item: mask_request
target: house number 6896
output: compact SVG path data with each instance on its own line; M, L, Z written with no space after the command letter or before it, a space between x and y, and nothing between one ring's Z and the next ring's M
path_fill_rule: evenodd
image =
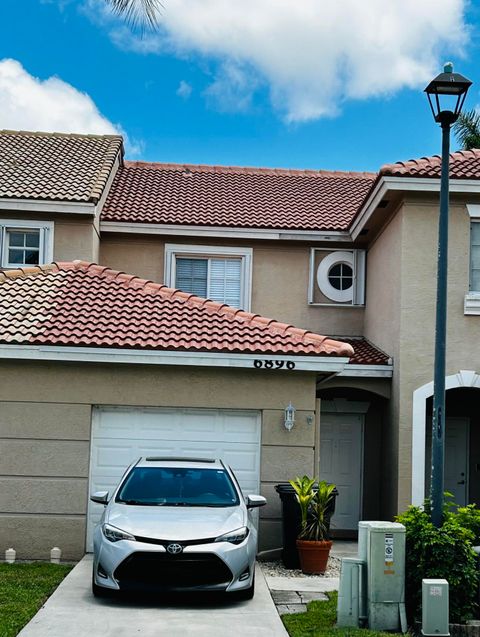
M295 363L292 361L274 360L276 361L268 360L262 360L257 359L253 362L255 368L260 369L260 368L269 369L276 369L274 370L285 368L289 370L295 369Z

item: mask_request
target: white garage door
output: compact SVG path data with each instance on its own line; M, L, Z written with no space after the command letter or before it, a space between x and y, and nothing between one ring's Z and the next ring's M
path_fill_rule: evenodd
M261 419L259 412L248 411L196 409L167 409L103 407L93 410L89 493L105 490L111 492L117 485L124 471L130 463L142 456L170 456L220 458L233 468L244 493L259 493ZM87 550L92 550L92 533L102 514L103 506L88 501Z

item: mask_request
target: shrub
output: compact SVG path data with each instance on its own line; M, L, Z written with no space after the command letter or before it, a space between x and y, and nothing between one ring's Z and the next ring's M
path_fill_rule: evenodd
M407 612L410 624L421 617L421 583L423 578L443 578L448 580L450 592L450 621L455 623L462 622L473 617L476 607L476 598L478 583L478 574L476 568L477 557L472 549L473 532L461 525L459 515L454 513L446 513L442 527L438 529L433 525L427 512L418 507L411 506L396 519L406 527L406 600Z
M480 545L480 509L477 508L475 504L470 504L464 507L459 507L457 511L454 515L461 526L471 531L474 536L473 541L473 545L478 546Z
M303 540L318 541L323 541L328 539L329 529L329 510L330 504L334 495L335 485L329 484L325 481L317 482L317 478L310 478L305 475L301 477L296 476L295 480L289 480L290 484L294 488L301 512L301 530L298 538Z

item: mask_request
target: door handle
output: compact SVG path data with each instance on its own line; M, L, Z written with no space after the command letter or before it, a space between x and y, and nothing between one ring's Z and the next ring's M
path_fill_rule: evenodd
M462 480L456 483L459 485L465 484L465 480Z

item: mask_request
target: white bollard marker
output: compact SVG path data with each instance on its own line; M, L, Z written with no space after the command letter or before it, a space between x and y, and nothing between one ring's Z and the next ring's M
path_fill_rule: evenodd
M5 551L5 562L11 564L15 562L16 556L16 551L12 548L10 548Z
M51 550L50 555L50 562L53 563L58 564L60 563L61 555L61 549L57 547L53 547Z

